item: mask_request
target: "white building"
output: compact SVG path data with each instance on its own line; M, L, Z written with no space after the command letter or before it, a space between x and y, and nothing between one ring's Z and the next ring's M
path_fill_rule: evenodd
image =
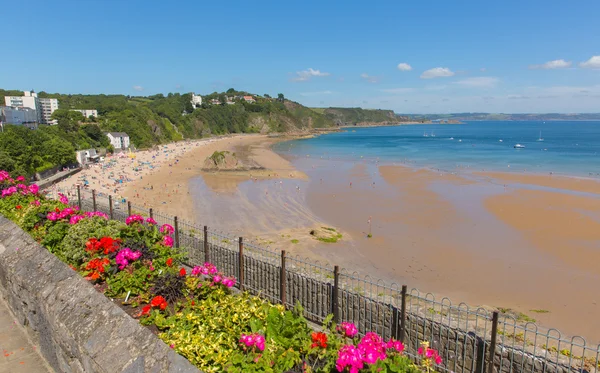
M58 109L58 100L54 98L39 98L38 100L40 105L37 111L41 111L41 123L48 124L57 124L57 121L51 119L51 116L54 111Z
M30 91L25 91L23 96L5 96L5 102L6 106L29 108L36 110L39 123L50 124L57 124L51 118L52 113L58 108L58 100L54 98L38 98L37 93Z
M99 162L97 161L101 158L99 154L97 154L96 149L89 149L85 150L82 150L76 151L76 158L79 164L82 165L86 165L84 164Z
M192 98L191 102L194 108L201 106L202 102L202 97L199 95L195 95L193 92L192 94Z
M121 132L110 132L106 134L109 139L111 144L115 150L115 151L124 150L128 149L130 145L130 140L129 136L125 133Z
M93 109L71 109L71 111L77 111L81 113L86 118L88 118L92 116L95 118L99 117L98 116L98 114L97 110Z
M0 122L10 124L19 125L23 125L29 128L33 129L37 129L38 118L37 111L33 109L26 107L0 107Z

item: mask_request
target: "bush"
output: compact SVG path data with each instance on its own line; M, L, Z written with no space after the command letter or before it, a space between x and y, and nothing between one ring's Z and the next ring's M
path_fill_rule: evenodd
M76 225L72 225L65 236L61 246L55 253L60 259L66 262L77 266L82 264L85 256L85 245L89 238L93 237L98 238L108 236L117 238L124 224L120 222L112 220L107 220L101 217L91 217L79 221Z

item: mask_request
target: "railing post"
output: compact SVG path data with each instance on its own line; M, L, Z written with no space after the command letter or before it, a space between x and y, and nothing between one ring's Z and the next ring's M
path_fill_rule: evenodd
M403 285L402 287L401 296L401 301L400 322L400 331L399 340L404 343L406 327L406 305L407 289L407 285Z
M112 221L113 217L113 206L112 195L110 195L108 196L109 204L109 210L110 218Z
M286 300L286 284L287 280L286 276L286 251L282 249L281 254L281 259L280 280L280 297L281 303L285 308Z
M209 254L208 235L208 228L205 224L204 229L204 248L205 262L209 262Z
M499 314L498 310L493 312L492 320L491 339L489 352L487 373L493 373L494 365L494 360L496 345L497 332L498 326Z
M97 211L96 196L96 192L94 188L92 191L92 192L93 211Z
M149 208L149 217L153 219L153 208Z
M335 265L337 266L334 266L334 282L333 293L332 306L333 320L335 323L339 323L339 305L338 307L339 299L339 266Z
M178 222L178 218L176 215L174 218L175 243L175 247L178 248L180 247L179 236Z
M131 201L127 201L128 211L128 216L131 216L132 214L132 212Z
M244 281L244 264L243 243L243 237L239 237L239 245L238 266L238 273L239 289L243 291Z
M79 185L78 184L77 189L78 205L80 211L82 208L81 191L81 190Z

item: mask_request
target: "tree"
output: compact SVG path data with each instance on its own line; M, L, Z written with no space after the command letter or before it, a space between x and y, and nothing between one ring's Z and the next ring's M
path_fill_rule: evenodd
M284 94L280 93L278 93L278 98L276 99L280 102L284 102L285 99Z
M227 90L226 93L229 94L235 94L236 92L234 88L231 88Z
M271 98L271 96L270 95L265 93L263 96L266 98Z

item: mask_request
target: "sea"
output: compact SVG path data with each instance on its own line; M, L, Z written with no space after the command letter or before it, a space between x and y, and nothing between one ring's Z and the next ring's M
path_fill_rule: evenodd
M331 133L312 138L279 143L274 148L277 152L295 157L312 157L354 161L358 158L374 159L384 163L404 162L415 166L447 170L466 169L493 171L524 171L534 173L551 173L583 177L600 177L600 122L586 121L564 121L548 122L526 121L473 121L462 124L433 124L375 127L344 128L342 132ZM518 144L524 147L519 149L514 146Z

